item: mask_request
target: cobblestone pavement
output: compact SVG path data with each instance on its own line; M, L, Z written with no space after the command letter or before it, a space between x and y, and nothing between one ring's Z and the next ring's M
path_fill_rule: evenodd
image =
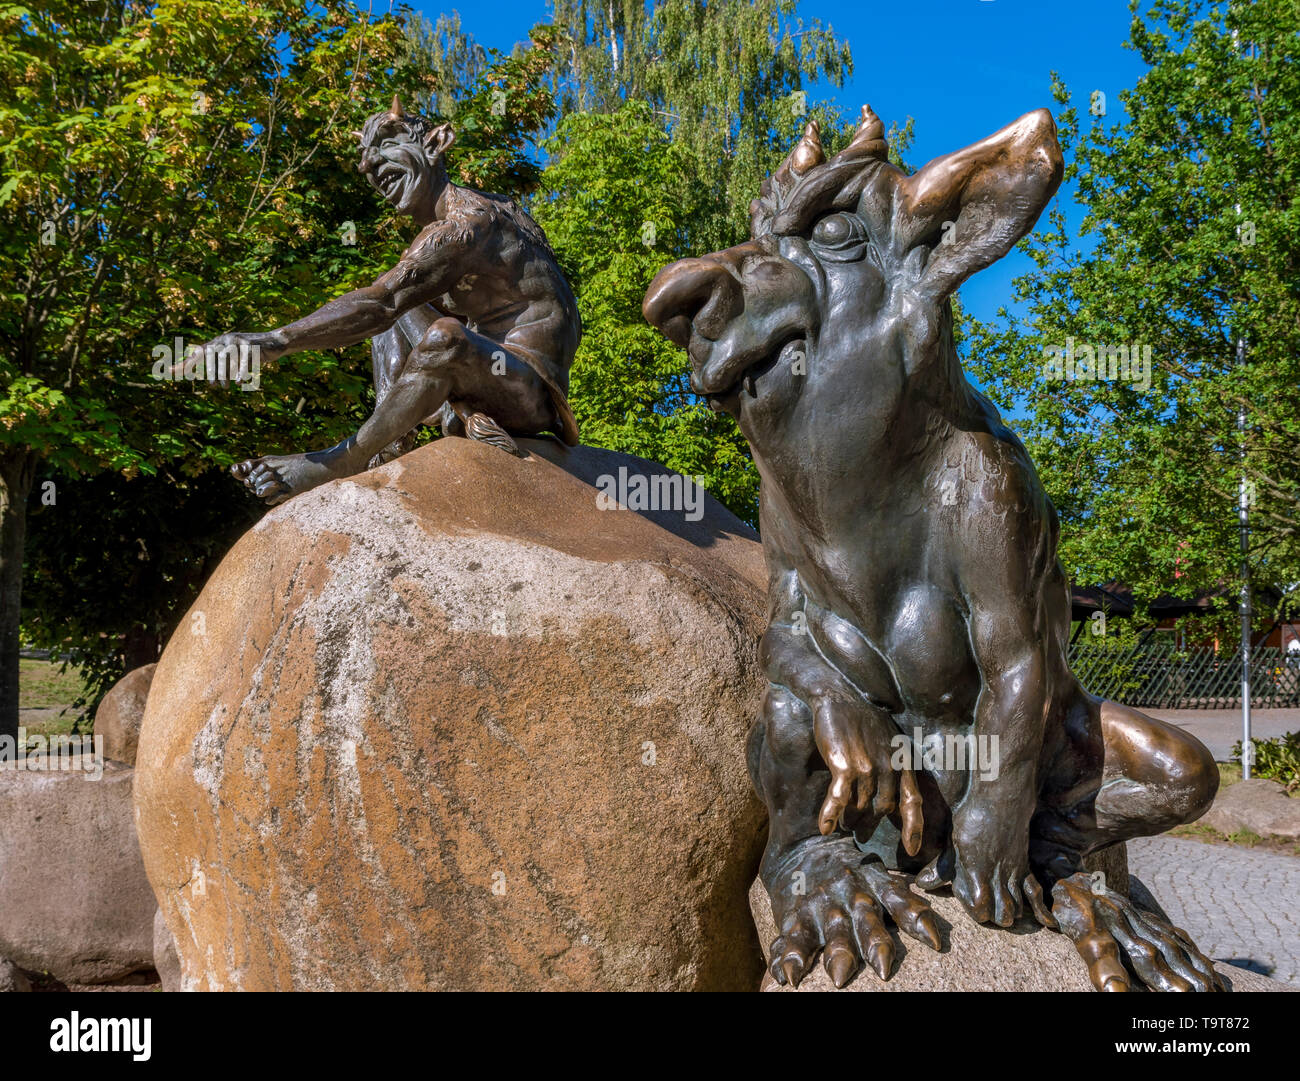
M1143 881L1177 926L1184 928L1207 956L1257 971L1300 986L1300 859L1286 855L1170 837L1132 839L1128 844L1129 870Z

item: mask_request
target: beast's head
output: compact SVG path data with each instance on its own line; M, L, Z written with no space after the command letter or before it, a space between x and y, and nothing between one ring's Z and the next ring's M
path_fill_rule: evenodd
M446 182L444 155L454 142L454 132L449 124L432 125L422 115L405 113L395 94L390 110L372 115L362 130L356 133L361 141L359 170L394 209L414 218L421 226L434 219L436 202Z
M832 421L858 441L887 437L897 410L916 398L917 379L951 379L956 365L947 300L963 279L1002 256L1031 227L1059 183L1063 166L1051 116L1045 109L1029 114L974 146L936 160L910 176L888 161L883 125L868 105L849 145L828 160L813 123L751 204L751 240L728 250L677 262L660 271L643 300L646 320L690 353L693 389L736 417L758 454L783 433L795 434Z

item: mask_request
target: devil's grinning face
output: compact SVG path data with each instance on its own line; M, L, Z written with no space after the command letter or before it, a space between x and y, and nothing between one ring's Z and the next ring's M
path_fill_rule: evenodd
M427 139L428 130L421 118L405 116L395 117L390 113L381 113L371 118L362 134L361 152L359 169L386 201L401 213L414 216L431 201L444 156L435 141L431 147Z

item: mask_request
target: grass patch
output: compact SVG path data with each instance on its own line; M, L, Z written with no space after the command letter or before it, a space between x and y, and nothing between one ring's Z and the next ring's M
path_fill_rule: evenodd
M1300 843L1283 839L1262 837L1249 830L1243 830L1227 835L1207 825L1197 822L1176 827L1163 835L1199 841L1207 843L1229 845L1261 850L1300 858Z
M1220 790L1242 781L1242 768L1240 762L1217 762L1220 778Z
M60 707L69 705L81 695L86 685L79 670L70 665L66 671L60 672L63 663L23 658L20 661L20 688L19 705L21 709Z
M62 662L20 658L19 709L25 711L40 711L24 715L21 722L30 736L72 735L78 715L69 707L88 689L80 671L71 666L61 672Z

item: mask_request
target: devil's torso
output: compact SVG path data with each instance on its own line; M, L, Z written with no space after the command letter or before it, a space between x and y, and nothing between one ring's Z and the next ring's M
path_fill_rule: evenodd
M437 273L442 291L429 304L437 313L457 318L470 329L517 352L564 389L568 385L568 371L580 340L581 323L575 298L540 228L512 200L458 188L456 218L435 222L423 230L408 249L408 256L431 255L425 262ZM448 254L446 259L435 258L440 248Z

